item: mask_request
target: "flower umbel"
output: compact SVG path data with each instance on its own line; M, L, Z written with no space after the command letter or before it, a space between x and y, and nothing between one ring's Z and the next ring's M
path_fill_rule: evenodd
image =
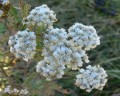
M97 33L95 28L92 26L88 26L84 25L81 23L76 23L69 28L67 32L64 28L55 28L54 29L53 24L57 19L56 18L56 14L46 5L44 4L31 10L28 16L22 19L23 26L22 24L23 30L25 26L26 30L20 31L18 31L14 36L9 37L10 52L15 54L16 58L22 58L27 61L34 58L35 53L37 53L36 56L37 61L38 59L41 60L37 63L36 67L36 71L46 78L46 80L56 80L54 79L62 78L67 68L70 70L78 70L81 72L75 77L77 77L76 82L75 84L82 89L86 90L87 92L91 92L93 88L94 89L102 90L107 81L107 76L106 72L103 68L98 65L99 66L93 66L93 67L90 65L85 68L87 69L83 69L84 62L89 64L89 58L87 52L87 51L92 49L96 47L98 45L100 45L100 38ZM11 87L9 86L3 91L10 94L12 93L27 94L28 94L28 92L25 88L25 90L20 90L16 89L16 88L11 91ZM0 17L4 14L2 10L0 10ZM4 0L4 5L8 3L7 0ZM27 29L31 30L35 30L32 32L28 31Z
M23 95L27 95L29 93L27 89L22 89L20 90L16 88L12 88L11 86L7 86L4 90L3 92L9 94L10 96L13 95L11 96L16 95L14 96L18 95L16 96L21 95L19 96Z
M68 48L67 48L65 44L67 36L67 32L63 29L53 28L52 29L48 29L47 32L44 37L45 39L43 43L44 43L44 47L42 51L42 56L44 56L44 60L40 61L37 65L36 67L36 71L41 73L41 75L43 75L48 80L59 78L62 78L63 74L64 76L65 63L69 61L65 58L65 56L69 56L71 54L71 50Z
M77 75L76 78L77 76L76 83L75 84L82 89L86 90L88 92L92 91L92 89L95 89L102 90L105 85L107 81L107 76L109 75L107 75L105 70L101 67L99 65L97 66L93 66L93 67L90 65L86 67L86 71L85 69L80 69L80 74Z
M8 42L10 46L10 52L15 54L16 58L22 58L27 61L29 60L27 59L32 59L34 56L36 48L36 37L34 33L35 32L30 32L27 30L23 30L25 31L18 31L18 33L16 33L13 37L12 35L9 39L9 42Z
M47 26L52 26L55 21L57 20L56 17L56 16L52 10L50 10L50 9L47 5L43 4L42 6L37 7L31 11L29 15L25 18L24 17L23 24L29 25L27 26L31 25L35 25L40 26L43 24Z
M9 0L1 0L3 5L7 5L11 2Z
M73 38L70 40L72 44L75 44L73 45L79 48L81 48L85 50L91 50L89 49L94 48L98 45L100 45L100 39L99 41L100 38L97 34L95 28L92 26L86 26L80 23L75 23L73 26L68 29L69 34L68 32L68 34L70 38Z

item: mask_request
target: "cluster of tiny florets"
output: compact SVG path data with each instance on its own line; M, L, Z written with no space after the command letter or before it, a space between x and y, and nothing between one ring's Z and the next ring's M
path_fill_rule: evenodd
M102 90L107 81L107 75L105 70L99 66L95 66L93 67L89 65L86 70L84 69L80 69L83 65L84 62L88 63L89 61L87 53L87 49L88 50L95 48L95 47L100 44L100 38L97 34L95 28L92 26L86 26L80 23L76 23L68 29L67 33L66 30L62 28L61 29L57 28L53 28L53 24L56 20L56 16L54 13L47 5L43 4L42 6L37 7L31 11L29 15L25 18L23 20L23 24L25 24L34 28L38 27L42 28L43 27L47 29L45 30L44 31L44 36L42 33L43 39L42 45L43 43L42 54L43 60L39 61L36 67L36 71L42 75L48 80L52 80L54 79L61 78L64 74L65 69L68 68L74 70L80 70L80 74L78 75L77 76L76 85L85 90L88 92L92 91L92 89L97 89ZM10 49L11 52L14 53L17 58L22 58L27 61L28 59L32 59L35 53L36 47L36 37L34 33L35 32L28 32L28 30L23 30L25 31L20 31L16 34L15 35L10 37L9 41ZM1 10L0 14L3 14Z
M80 69L80 74L77 75L76 78L77 76L76 83L75 84L82 89L87 91L88 92L92 91L92 89L95 89L102 90L105 85L107 81L107 75L105 70L101 67L99 65L97 66L92 67L91 65L90 65L85 68L87 69Z
M23 24L32 25L33 25L42 26L40 25L52 26L55 21L57 20L56 17L56 16L52 10L50 10L50 9L47 5L43 4L42 6L37 7L31 11L29 15L25 18L24 17Z
M23 30L25 31L18 31L18 33L16 33L13 37L12 35L9 39L9 42L8 42L10 46L10 52L15 54L16 58L22 58L27 61L29 60L27 59L32 59L35 53L36 47L36 37L34 33L35 32L30 32L27 30Z
M71 47L72 52L71 55L71 59L70 63L66 63L67 68L69 68L73 70L77 70L81 67L83 66L83 62L84 60L87 64L89 61L88 57L85 51L81 49L78 49L73 47L72 49Z
M67 48L64 44L66 40L67 36L67 32L63 29L59 29L57 28L55 29L51 28L53 29L48 29L47 32L49 33L45 34L44 39L45 37L45 39L43 43L44 43L44 47L42 51L42 55L44 58L45 59L39 62L38 63L36 67L36 71L41 73L44 77L46 77L47 80L50 80L58 78L62 78L63 74L64 76L65 62L68 62L64 59L66 58L64 57L68 55L68 57L70 53L71 55L71 50Z
M36 71L45 77L47 78L45 79L49 81L57 78L62 78L63 74L64 76L64 71L65 67L63 63L63 65L58 65L60 66L56 65L55 60L54 62L52 57L51 59L52 63L49 63L44 60L39 62L38 63L36 67Z
M15 95L21 95L19 96L23 95L27 95L29 93L27 89L22 89L20 90L16 88L12 88L11 86L7 86L4 90L3 92L6 94L9 94L10 96Z
M51 28L53 29L48 29L47 32L48 30L48 34L45 34L44 39L45 39L43 43L44 43L44 47L47 49L50 49L46 51L50 51L52 53L49 55L54 57L59 64L64 64L64 65L68 62L70 62L70 58L69 60L71 53L72 55L72 51L67 45L66 43L67 39L66 41L67 37L67 31L66 33L65 29ZM43 50L42 56L46 57L44 58L49 57L48 55L47 57L45 50Z
M86 26L80 23L75 23L73 26L68 29L69 34L68 32L68 34L71 39L71 43L75 45L74 46L81 48L85 50L90 50L91 48L95 48L96 46L100 44L100 39L99 41L100 38L97 34L95 28L92 26Z
M67 32L64 30L66 29L50 28L52 29L48 29L46 34L44 35L44 39L46 39L42 42L44 43L44 47L42 51L42 55L44 58L45 59L41 61L37 64L36 69L36 71L41 73L43 76L47 78L47 80L49 80L57 78L62 78L62 77L64 74L64 70L66 67L64 66L67 66L67 68L71 68L72 70L76 70L80 68L82 66L83 62L83 60L88 63L89 62L88 57L84 50L82 50L74 48L74 46L71 46L70 41L69 43Z
M7 5L11 2L8 0L0 0L3 2L0 4L5 5Z

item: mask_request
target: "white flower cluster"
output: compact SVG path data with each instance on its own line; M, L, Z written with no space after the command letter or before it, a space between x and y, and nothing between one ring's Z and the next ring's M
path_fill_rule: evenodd
M7 5L11 2L9 0L1 0L3 5Z
M36 71L41 73L41 75L42 75L47 78L45 79L49 81L57 78L62 78L63 74L64 76L64 71L65 67L64 64L62 65L57 66L59 65L56 66L54 60L53 62L53 58L51 58L52 62L53 63L49 63L44 60L39 62L38 63L36 67Z
M36 67L36 71L41 73L43 76L47 78L47 80L49 80L57 78L62 78L62 77L64 74L65 65L69 68L74 69L72 70L77 70L78 68L82 66L82 60L85 60L87 62L89 61L87 55L84 50L77 49L72 46L71 45L69 41L68 39L67 41L68 37L67 33L64 29L52 28L47 30L48 32L49 33L45 34L44 39L45 39L43 43L44 43L44 47L42 53L43 58L44 56L44 60L40 61L37 65Z
M68 29L69 34L68 32L69 37L73 38L71 39L71 43L75 45L74 46L81 48L83 48L85 50L91 50L89 49L94 48L98 45L100 45L100 39L99 41L100 38L97 34L95 28L92 26L86 26L80 23L75 23L73 26Z
M58 62L58 63L66 65L67 67L73 69L73 70L77 70L80 66L81 67L83 62L81 61L83 60L87 63L89 62L88 57L84 50L78 49L70 44L72 43L70 41L69 43L68 36L67 32L63 29L54 28L56 29L51 28L53 29L48 29L48 34L45 34L44 46L47 48L49 48L52 53L52 56L54 56L54 57ZM44 53L47 51L43 50L43 56L46 58L49 57L51 57L51 54L50 56L46 55L44 55Z
M4 90L3 92L8 94L11 95L27 95L29 93L27 89L22 89L20 90L16 88L12 88L11 86L7 86Z
M86 26L80 23L76 23L68 29L68 33L63 29L53 28L53 23L57 20L56 16L52 10L49 9L47 5L43 4L42 6L37 7L31 11L29 15L27 17L23 19L23 24L27 24L30 28L31 25L37 26L41 28L43 24L45 28L46 26L46 30L44 34L44 38L43 42L44 46L42 52L42 56L45 58L39 62L38 63L36 67L36 71L42 75L48 80L50 80L63 77L65 68L69 68L73 70L80 70L80 74L78 75L77 76L76 85L80 87L81 89L85 89L88 93L89 92L93 89L97 89L102 90L103 87L107 81L106 77L107 77L106 71L102 68L99 66L95 66L93 67L89 65L86 70L82 69L79 68L83 66L83 62L84 60L87 64L89 61L86 51L96 47L98 45L100 45L100 38L97 34L95 28L92 26ZM36 48L36 37L34 33L35 32L28 32L28 30L23 30L25 31L20 31L15 35L10 37L9 42L10 47L11 45L10 51L15 54L17 58L22 58L26 60L33 58Z
M56 16L52 10L50 10L50 9L47 5L43 4L42 6L37 7L31 11L29 15L23 20L23 24L32 25L38 24L37 25L37 26L41 26L43 24L47 26L52 26L55 21L57 20L56 17Z
M16 33L13 37L12 35L9 39L9 42L8 42L10 46L10 52L15 54L16 58L22 58L27 61L29 60L27 59L32 59L35 53L36 47L36 37L34 33L35 32L28 32L28 30L23 30L25 31L18 31L18 33Z
M70 59L71 59L70 63L66 63L67 68L69 68L73 70L78 70L81 66L82 68L83 62L84 60L87 64L89 62L88 57L85 51L81 49L79 49L72 47L74 48L70 48L72 49L72 53Z
M101 67L99 65L97 66L92 67L91 65L90 65L86 67L86 71L85 69L80 69L80 74L75 77L77 77L76 82L75 84L81 88L82 89L86 90L88 92L92 91L92 89L95 89L102 90L105 85L107 81L107 76L109 75L107 75L105 70Z
M66 55L66 56L70 54L71 54L71 50L64 46L64 42L66 41L67 35L67 34L64 29L60 29L56 28L57 29L48 29L48 34L45 34L44 47L42 52L42 56L44 56L44 60L43 60L39 62L38 63L36 67L36 71L39 72L49 80L57 78L62 78L62 77L64 74L65 64L63 64L67 61L66 60L64 56Z
M45 39L43 43L44 43L44 47L47 49L50 49L48 50L43 50L42 56L44 56L44 58L47 62L47 56L48 58L52 56L56 59L56 61L59 63L56 65L63 64L65 65L67 62L70 62L70 59L69 59L72 52L72 51L69 47L68 48L66 43L67 39L66 41L67 37L67 31L66 33L65 29L59 29L57 28L53 29L54 28L46 30L48 31L48 34L45 34L44 39ZM52 53L50 54L46 54L46 51L48 51L47 53L50 51Z

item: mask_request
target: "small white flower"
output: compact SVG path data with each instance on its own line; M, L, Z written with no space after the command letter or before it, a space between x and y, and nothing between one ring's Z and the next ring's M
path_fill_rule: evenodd
M71 39L72 40L70 40L72 44L74 41L74 46L81 48L85 50L91 50L89 49L94 48L98 45L100 45L100 38L97 34L95 28L92 26L86 26L80 23L75 23L73 26L68 29L69 34L68 32L68 34Z
M11 93L11 86L7 86L4 90L4 93Z
M68 63L66 63L67 68L69 68L73 70L77 70L81 67L83 66L83 62L84 60L87 64L89 61L88 57L85 51L81 49L75 48L77 47L70 46L68 47L72 50L72 54L71 52L69 59L70 59L70 62Z
M16 95L25 95L29 93L27 89L22 89L20 90L16 88L12 88L11 86L7 86L4 90L3 92L11 95L11 96Z
M25 95L29 93L30 92L26 89L22 89L21 91L20 89L20 94L23 95Z
M14 94L18 94L19 92L19 90L15 88L12 90L11 89L11 93Z
M56 17L56 16L52 10L50 10L50 9L47 5L43 4L42 6L37 7L31 11L29 15L25 18L24 17L23 24L31 25L35 25L36 24L38 26L44 25L48 27L51 27L56 20L57 20Z
M1 0L3 5L7 5L11 2L9 0Z
M105 85L107 81L107 75L105 70L101 67L99 65L97 66L92 67L90 64L89 66L85 67L88 69L84 70L86 69L80 69L80 74L79 74L76 76L77 80L76 78L76 83L75 84L82 89L85 89L87 93L88 92L91 92L93 88L94 89L102 90Z
M55 65L55 62L53 61L51 63L48 63L46 61L43 60L43 61L38 62L37 66L36 66L36 71L45 77L46 77L46 80L50 81L50 80L56 79L56 78L62 78L63 75L64 75L64 70L65 68L64 65L63 66L62 65L59 65L59 66ZM52 63L53 62L53 63Z
M44 47L42 53L43 58L44 56L44 60L40 61L37 65L36 67L36 71L41 73L42 76L43 74L44 78L45 76L47 80L50 80L58 78L62 78L62 77L64 74L65 64L71 61L70 56L72 53L71 49L68 48L66 42L65 44L67 37L67 33L64 29L52 28L50 29L48 29L47 32L44 37L45 41L44 39Z
M8 43L10 46L10 52L15 54L16 58L22 58L27 61L29 60L27 59L32 59L34 56L36 48L36 37L34 33L35 32L28 32L28 30L23 30L25 31L18 31L18 33L17 33L13 36L10 37Z

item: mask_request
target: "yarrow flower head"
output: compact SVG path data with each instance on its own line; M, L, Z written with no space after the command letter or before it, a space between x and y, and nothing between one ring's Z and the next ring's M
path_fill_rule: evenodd
M67 56L69 56L70 55L72 51L68 48L66 47L65 42L67 37L67 33L64 29L60 29L56 28L57 29L51 28L53 29L48 29L47 32L44 37L45 38L44 43L44 47L42 53L43 58L44 56L44 60L40 61L36 67L36 71L41 73L43 76L47 78L47 80L55 79L58 78L62 78L63 74L64 76L65 62L67 62L67 58L66 60ZM66 55L66 59L65 57Z
M36 37L34 33L35 32L30 32L27 30L23 30L25 31L18 31L18 33L16 33L13 37L12 35L9 39L9 42L8 42L10 46L10 52L15 54L16 58L22 58L27 61L29 60L27 59L32 59L35 53L36 47Z
M8 0L0 0L0 1L2 5L6 5L10 4L10 1Z
M54 28L56 29L51 28L53 29L48 29L48 34L45 34L44 46L47 48L51 49L50 50L53 54L53 55L59 63L61 63L67 65L67 67L73 69L73 70L77 70L80 66L81 67L83 62L81 61L83 60L87 63L89 62L88 57L84 50L79 49L79 50L73 46L72 46L70 41L69 43L68 35L66 31L64 30L66 29L62 29ZM46 51L43 51L43 55L44 57L48 57L49 56L45 56L44 53Z
M47 29L47 35L46 33L44 37L45 37L44 45L45 44L46 46L46 42L48 45L49 43L52 44L57 44L57 45L65 42L68 36L67 35L67 31L66 33L65 29L61 28L62 29L56 28L49 28L51 29Z
M85 51L81 49L73 48L71 48L72 52L71 56L71 60L70 63L66 63L67 68L69 68L73 70L77 70L81 67L83 66L83 62L84 60L87 64L89 61L88 57Z
M19 94L24 95L26 95L30 92L26 89L21 89L19 92Z
M11 91L11 86L7 86L4 90L4 93L9 93L10 95Z
M99 41L100 38L97 34L95 28L92 26L86 26L80 23L75 23L73 26L68 29L69 34L68 32L68 34L71 39L71 43L75 45L73 46L76 46L85 50L90 50L91 48L95 48L96 46L100 44L100 39Z
M68 46L66 42L67 40L67 31L66 33L65 29L60 29L56 28L54 29L50 29L48 30L48 34L45 34L45 38L44 43L45 48L49 49L50 52L51 50L52 56L54 56L55 59L60 63L65 64L69 62L70 62L70 56L72 53L72 51ZM45 51L43 50L42 56L47 57Z
M50 10L50 9L47 5L43 4L42 6L37 7L31 11L29 15L25 18L24 17L23 24L32 25L36 25L40 26L44 24L46 26L52 26L55 21L57 20L56 17L56 16L52 10Z
M45 61L45 60L38 62L37 66L36 67L36 71L45 77L47 78L45 79L49 81L57 78L62 78L63 74L64 76L64 72L65 66L63 65L59 65L59 66L55 64L57 62L54 61L50 62L50 63ZM52 58L51 59L52 61Z
M91 92L93 88L94 89L102 90L105 85L107 81L107 76L109 75L107 75L105 70L101 67L99 65L97 66L92 67L91 65L90 65L86 67L86 71L85 69L80 69L80 74L77 75L76 78L77 76L76 83L75 84L82 89L86 90L87 92Z
M47 78L47 80L55 79L58 78L62 78L62 77L64 74L65 65L69 68L73 69L74 70L75 70L82 66L82 58L87 62L88 62L88 58L87 55L86 55L84 50L76 50L75 48L71 47L69 40L67 40L68 38L67 32L63 29L54 28L48 29L46 35L45 33L44 39L45 39L43 43L44 43L44 47L42 51L42 55L44 58L45 59L39 62L38 63L36 67L36 71L42 73L40 74Z
M16 88L12 88L11 86L7 86L4 90L3 92L8 94L11 95L19 95L17 94L22 95L27 95L29 93L27 89L22 89L20 90Z

